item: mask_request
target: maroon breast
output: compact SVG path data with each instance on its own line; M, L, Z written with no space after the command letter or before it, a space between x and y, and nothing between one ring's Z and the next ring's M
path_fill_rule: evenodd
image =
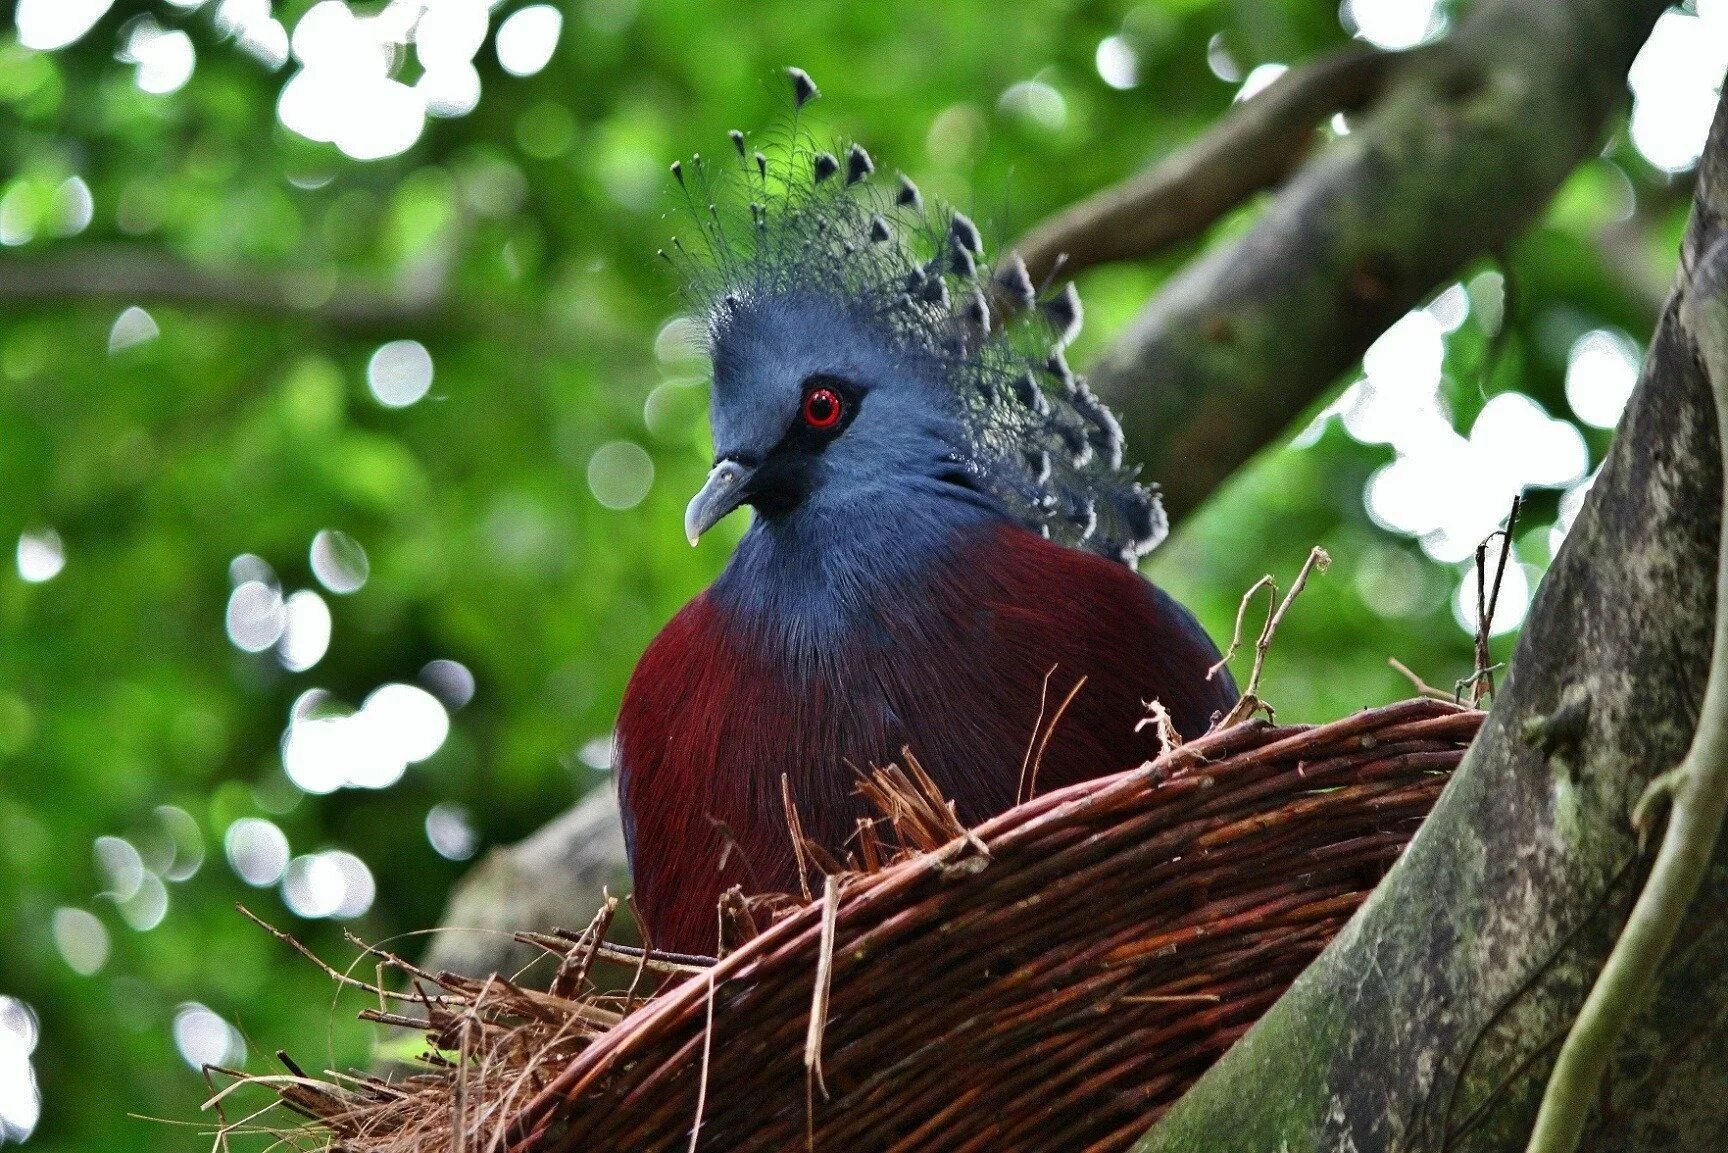
M1124 565L1057 545L1015 526L982 529L920 586L878 599L875 620L825 651L790 654L785 641L701 595L687 605L650 645L629 683L619 720L619 787L639 909L656 948L711 954L717 939L716 901L733 884L749 892L796 891L798 882L782 799L782 776L790 784L806 834L841 858L860 818L871 815L853 790L859 769L896 760L910 747L968 824L1011 806L1041 714L1047 723L1076 684L1081 685L1038 759L1038 792L1137 765L1158 751L1152 730L1135 730L1151 699L1161 699L1186 737L1196 735L1235 698L1229 678L1205 679L1217 651L1186 610Z

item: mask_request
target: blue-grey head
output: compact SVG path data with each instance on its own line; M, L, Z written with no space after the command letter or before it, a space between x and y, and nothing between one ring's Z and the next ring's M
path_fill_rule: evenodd
M897 498L928 496L962 507L991 509L1051 539L1130 562L1161 540L1166 525L1155 490L1140 484L1123 460L1122 434L1116 419L1067 365L1062 351L1079 329L1082 311L1074 287L1041 292L1016 254L986 265L979 230L965 215L925 202L905 176L888 188L872 179L876 165L861 146L825 152L811 147L794 127L790 145L754 152L741 132L731 133L740 173L728 179L699 159L672 169L689 200L701 241L688 248L675 240L673 262L684 269L690 300L705 322L713 370L714 468L686 512L690 542L745 503L770 521L814 508L840 516L864 503L891 511ZM807 75L792 68L793 97L800 108L817 93ZM722 183L747 189L744 197L729 195Z

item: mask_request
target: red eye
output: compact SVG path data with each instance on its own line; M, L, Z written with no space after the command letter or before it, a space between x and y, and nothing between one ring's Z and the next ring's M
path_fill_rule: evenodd
M821 430L834 427L841 418L844 404L838 393L828 387L816 387L805 393L802 409L803 418L810 427Z

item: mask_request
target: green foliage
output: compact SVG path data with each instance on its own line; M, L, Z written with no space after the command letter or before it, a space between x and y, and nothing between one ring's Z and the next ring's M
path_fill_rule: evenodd
M239 900L333 958L347 956L335 923L297 918L275 888L249 888L224 859L224 835L239 818L275 821L299 855L339 846L364 858L379 896L353 930L373 941L432 925L460 865L437 854L423 830L434 804L468 809L483 847L517 838L605 779L596 764L632 663L659 626L721 567L740 523L686 548L679 513L707 466L702 368L657 334L676 311L672 284L653 253L676 228L664 165L677 156L723 149L725 130L776 125L789 103L777 70L795 61L823 85L819 128L855 138L1002 237L1190 140L1226 109L1236 89L1206 67L1213 36L1243 66L1302 59L1344 39L1333 3L1161 0L1139 4L712 4L587 0L569 5L552 64L527 79L505 74L490 46L477 57L484 95L470 115L435 121L404 156L363 164L285 130L275 109L289 67L274 73L217 32L209 5L121 4L69 49L35 53L0 29L0 231L16 232L1 258L101 263L117 250L173 258L177 270L242 271L206 300L21 294L0 311L0 542L52 529L64 545L65 569L39 584L0 570L0 987L36 1008L43 1117L30 1143L41 1150L202 1148L209 1138L127 1116L193 1117L205 1086L175 1050L175 1007L196 1000L240 1027L255 1072L282 1046L309 1066L366 1064L374 1041L320 975L237 916ZM1149 563L1223 641L1242 591L1266 570L1290 578L1313 543L1328 547L1336 567L1312 583L1277 640L1265 693L1288 719L1324 719L1407 694L1389 654L1447 686L1468 670L1470 645L1448 607L1460 573L1368 520L1362 486L1390 452L1351 441L1333 421L1312 447L1264 455ZM1597 245L1631 173L1640 196L1661 193L1625 144L1572 181L1543 226L1511 255L1513 329L1489 384L1489 333L1475 314L1449 339L1445 395L1463 428L1489 392L1517 386L1559 415L1570 337L1604 324L1646 339L1651 313ZM460 660L479 686L438 752L389 788L307 796L285 776L279 744L296 698L316 686L355 706L382 683L411 682L432 659ZM249 554L267 561L284 591L319 589L335 620L329 654L304 673L231 645L223 627L234 558ZM190 82L166 96L141 92L114 48L139 12L190 33L198 61ZM1099 270L1085 282L1093 322L1073 358L1083 366L1175 265ZM367 361L386 340L421 340L436 365L430 395L401 409L382 406L367 388ZM99 837L126 838L168 894L159 926L137 902L117 903L92 850ZM323 591L308 554L321 529L348 533L370 558L370 579L349 596ZM1113 91L1093 66L1099 40L1120 33L1139 55L1140 87ZM64 909L94 912L112 943L105 964L81 976L64 956L82 921ZM606 463L634 459L618 440L646 450L653 482L638 504ZM122 308L145 306L157 335L109 350ZM1059 113L999 97L1033 78L1059 93ZM1537 501L1525 560L1544 563L1553 495ZM241 284L286 294L292 308L247 306ZM86 181L95 213L83 228L66 181ZM1651 243L1647 276L1665 277L1666 243ZM290 30L310 3L296 0L275 13ZM428 310L403 305L424 285L436 288ZM343 311L360 294L377 313Z

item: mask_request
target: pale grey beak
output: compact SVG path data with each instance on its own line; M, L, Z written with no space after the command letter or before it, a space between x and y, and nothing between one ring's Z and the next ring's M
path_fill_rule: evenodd
M733 460L723 459L717 463L710 473L704 485L687 506L684 522L686 537L691 545L695 546L705 532L744 502L747 482L754 469Z

